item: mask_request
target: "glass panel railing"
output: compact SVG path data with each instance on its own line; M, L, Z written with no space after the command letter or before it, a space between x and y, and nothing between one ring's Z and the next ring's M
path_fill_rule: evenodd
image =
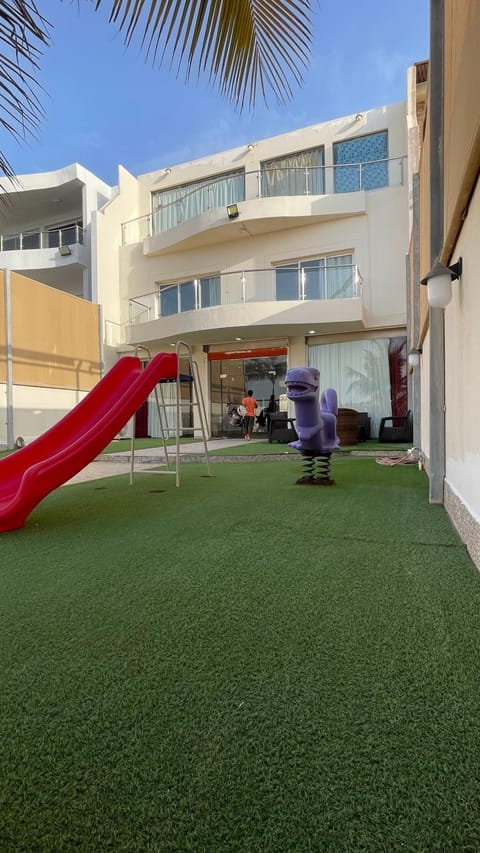
M362 279L357 266L353 264L339 264L329 266L330 257L325 265L302 267L294 264L279 268L258 269L224 273L219 276L164 286L157 291L128 300L130 324L136 324L189 311L206 310L211 307L243 304L247 303L287 301L294 302L360 298ZM206 304L201 302L208 282Z
M212 184L191 190L186 187L184 194L164 203L153 213L122 223L122 246L140 242L156 233L164 233L208 210L218 209L229 204L253 198L300 197L374 190L404 185L404 166L405 156L399 157L368 162L312 167L268 167L244 174L245 179L252 175L256 180L250 182L246 180L231 187L227 196L221 198L217 192L219 182L212 180ZM245 195L245 189L256 186L256 192Z
M83 244L84 240L84 229L80 226L76 225L72 225L61 229L57 229L46 231L41 230L35 231L24 232L14 235L0 235L0 251L14 251L35 250L47 248L58 248L61 246L70 246L76 244Z

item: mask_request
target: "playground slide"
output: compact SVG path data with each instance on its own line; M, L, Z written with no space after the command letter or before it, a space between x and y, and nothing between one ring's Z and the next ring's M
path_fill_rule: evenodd
M133 415L159 381L177 378L177 355L173 353L163 353L154 357L143 371L139 358L129 356L122 358L73 410L40 437L25 447L0 461L0 533L23 527L28 515L43 498L91 462L116 435Z

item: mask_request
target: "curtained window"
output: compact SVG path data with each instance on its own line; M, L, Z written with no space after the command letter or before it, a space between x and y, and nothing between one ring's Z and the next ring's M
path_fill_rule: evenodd
M211 277L200 279L200 307L204 308L219 305L221 304L221 297L220 276L211 276Z
M170 316L182 312L200 309L221 304L221 295L220 276L212 276L199 279L195 279L179 283L160 286L159 295L159 316Z
M261 197L308 195L319 195L324 193L324 149L321 147L304 151L263 162L261 166Z
M245 174L243 169L216 177L211 177L187 184L152 193L152 212L153 234L161 233L207 211L245 200Z
M355 270L352 253L343 255L323 257L306 261L301 261L276 268L276 301L296 300L350 298L355 295L354 286L354 274Z
M320 370L321 390L331 386L337 391L339 406L343 408L352 408L358 411L367 412L371 419L371 435L378 435L380 419L395 414L403 414L406 410L405 398L401 399L399 392L402 385L402 376L405 375L404 394L406 394L406 337L382 338L370 340L358 340L341 343L314 345L308 347L308 365ZM392 374L392 359L396 363ZM401 413L397 407L402 407ZM392 400L396 401L392 407Z

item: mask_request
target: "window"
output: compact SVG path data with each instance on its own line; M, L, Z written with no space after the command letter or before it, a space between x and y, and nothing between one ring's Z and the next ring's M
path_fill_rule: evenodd
M324 151L321 147L304 151L263 162L261 166L261 197L307 195L319 195L324 193Z
M362 189L370 190L388 186L388 131L383 131L333 144L335 175L334 186L337 193L358 191Z
M81 223L77 221L68 223L61 226L57 226L47 229L48 248L56 248L62 245L72 245L78 242L82 242L82 232Z
M171 285L166 287L162 287L160 291L160 316L170 316L178 313L178 285Z
M221 303L220 286L220 276L211 276L211 277L200 279L200 307L204 308L218 305Z
M161 233L209 210L245 200L245 174L243 169L219 176L211 177L165 190L152 193L152 217L154 234Z
M346 298L355 296L356 269L353 263L352 253L334 256L326 256L311 260L297 262L276 268L276 297L277 301Z
M333 387L337 391L339 406L354 409L360 412L367 412L371 420L372 435L377 436L381 417L404 414L408 407L406 337L400 336L393 338L385 338L354 340L338 343L312 345L308 347L308 364L320 371L322 388Z
M219 305L221 300L220 276L211 276L200 279L195 279L170 285L160 285L159 294L159 315L164 317L174 315L178 313Z

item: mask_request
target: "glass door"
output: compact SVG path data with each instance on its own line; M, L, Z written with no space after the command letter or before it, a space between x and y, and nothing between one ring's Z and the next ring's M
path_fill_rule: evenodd
M210 369L211 431L212 437L241 437L241 420L237 412L237 408L250 388L258 404L254 435L265 435L268 426L267 411L277 411L281 408L283 396L286 390L285 379L287 368L287 354L267 356L255 356L254 351L247 357L241 355L237 358L214 359L210 361Z

